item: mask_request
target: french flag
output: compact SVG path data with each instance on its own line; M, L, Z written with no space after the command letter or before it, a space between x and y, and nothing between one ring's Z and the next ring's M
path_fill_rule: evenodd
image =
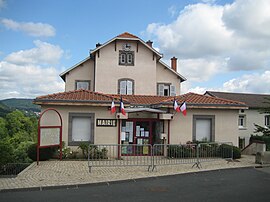
M186 104L187 103L183 102L180 108L180 109L184 116L186 116L187 113L186 108Z
M122 100L122 96L120 102L120 109L122 114L125 115L126 115L125 109L124 108L124 104Z
M180 112L180 108L176 100L174 98L174 109L176 112Z
M115 113L116 111L116 107L114 103L114 100L112 100L111 109L111 114Z

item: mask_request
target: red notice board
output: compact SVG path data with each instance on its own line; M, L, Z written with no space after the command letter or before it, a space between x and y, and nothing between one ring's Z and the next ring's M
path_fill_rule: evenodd
M62 160L62 118L60 114L56 109L50 108L48 109L47 109L41 113L38 123L38 136L37 155L37 166L39 163L39 154L40 148L53 147L59 147L60 151L59 156L60 160ZM48 112L49 111L55 111L60 121L60 125L51 125L47 126L45 125L41 125L41 121L44 114Z

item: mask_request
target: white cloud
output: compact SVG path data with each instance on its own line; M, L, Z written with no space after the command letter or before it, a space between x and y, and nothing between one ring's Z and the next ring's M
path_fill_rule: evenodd
M223 20L226 26L231 29L237 34L241 36L245 36L250 38L259 37L263 37L270 38L270 16L269 12L270 8L270 0L238 0L230 5L225 6L223 16Z
M270 0L236 0L233 4L218 5L213 1L207 1L208 4L200 3L186 6L180 13L177 19L168 24L152 23L148 25L145 34L146 35L155 39L155 42L167 57L175 56L179 58L180 68L180 73L184 75L188 80L195 81L206 81L216 76L225 72L243 70L260 70L264 71L270 68L270 51L269 47L270 41Z
M28 97L32 98L37 96L51 93L55 92L59 92L64 90L64 83L60 80L58 71L55 67L51 65L52 61L54 63L61 58L63 50L59 47L43 42L39 41L34 44L44 45L51 48L41 48L39 47L28 50L23 50L9 55L2 61L0 61L0 99L11 97ZM62 53L56 57L51 54L46 53L48 50L54 52L58 52ZM37 54L32 54L37 52L41 55L37 58ZM45 63L43 65L37 64L41 62ZM55 46L56 51L52 50ZM30 51L34 49L36 51Z
M24 22L17 22L13 20L4 18L0 20L0 23L4 25L7 29L10 29L16 31L21 31L31 36L40 37L50 37L55 36L55 28L52 26L48 24L42 23Z
M11 63L20 65L29 64L57 64L57 63L62 56L63 54L63 50L58 46L37 40L35 40L34 43L36 47L28 50L21 50L17 52L14 52L9 55L5 58L6 61Z
M270 89L270 71L266 71L261 74L257 73L251 74L247 74L237 78L232 79L228 81L223 84L223 88L221 90L225 91L234 92L244 92L248 93L252 92L261 93L268 93L269 95Z
M223 6L213 6L205 4L196 4L192 5L186 6L175 21L167 25L154 23L150 24L147 28L147 32L151 34L156 37L161 49L168 54L172 54L173 53L185 58L190 58L203 57L208 56L217 55L225 50L230 50L231 48L230 40L232 32L227 30L223 25L223 23L221 19L223 11Z
M205 93L205 91L218 91L231 92L254 93L265 94L263 93L269 94L270 90L270 71L265 71L261 73L246 74L236 78L231 79L231 80L224 82L224 83L221 87L217 87L207 88L202 86L198 86L192 87L192 86L191 82L185 82L182 86L182 93L193 92L201 94Z
M221 71L225 63L227 62L224 60L222 65L222 61L218 59L212 59L210 60L201 58L197 58L195 59L185 59L178 61L178 72L180 72L191 81L201 82L209 80L212 76Z

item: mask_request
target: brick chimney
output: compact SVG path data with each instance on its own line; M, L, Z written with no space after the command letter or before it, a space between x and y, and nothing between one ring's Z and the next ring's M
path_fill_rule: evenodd
M171 59L171 67L176 73L177 71L177 59L178 58L174 57L172 58Z
M148 46L152 47L153 41L148 40L146 43Z

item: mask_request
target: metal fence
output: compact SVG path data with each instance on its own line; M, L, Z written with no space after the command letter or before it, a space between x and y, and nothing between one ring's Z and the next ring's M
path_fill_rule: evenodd
M192 168L195 166L201 168L201 163L206 162L218 160L222 159L233 159L233 144L229 142L227 143L219 143L215 142L213 143L185 144L158 144L152 145L148 144L140 145L136 144L128 145L121 145L115 144L107 145L89 145L88 152L88 161L89 171L90 173L93 167L103 167L136 166L146 166L148 169L148 171L153 170L158 166L174 165L183 164L193 164Z
M197 156L197 144L180 144L182 145L172 144L167 145L165 144L157 144L153 146L153 162L152 167L154 170L157 166L166 165L189 164L194 163L192 164L197 164L198 161Z
M109 167L132 166L147 166L149 171L152 166L152 145L148 144L140 145L135 144L131 145L123 145L107 144L105 145L89 145L88 150L88 160L89 172L91 172L92 167Z

